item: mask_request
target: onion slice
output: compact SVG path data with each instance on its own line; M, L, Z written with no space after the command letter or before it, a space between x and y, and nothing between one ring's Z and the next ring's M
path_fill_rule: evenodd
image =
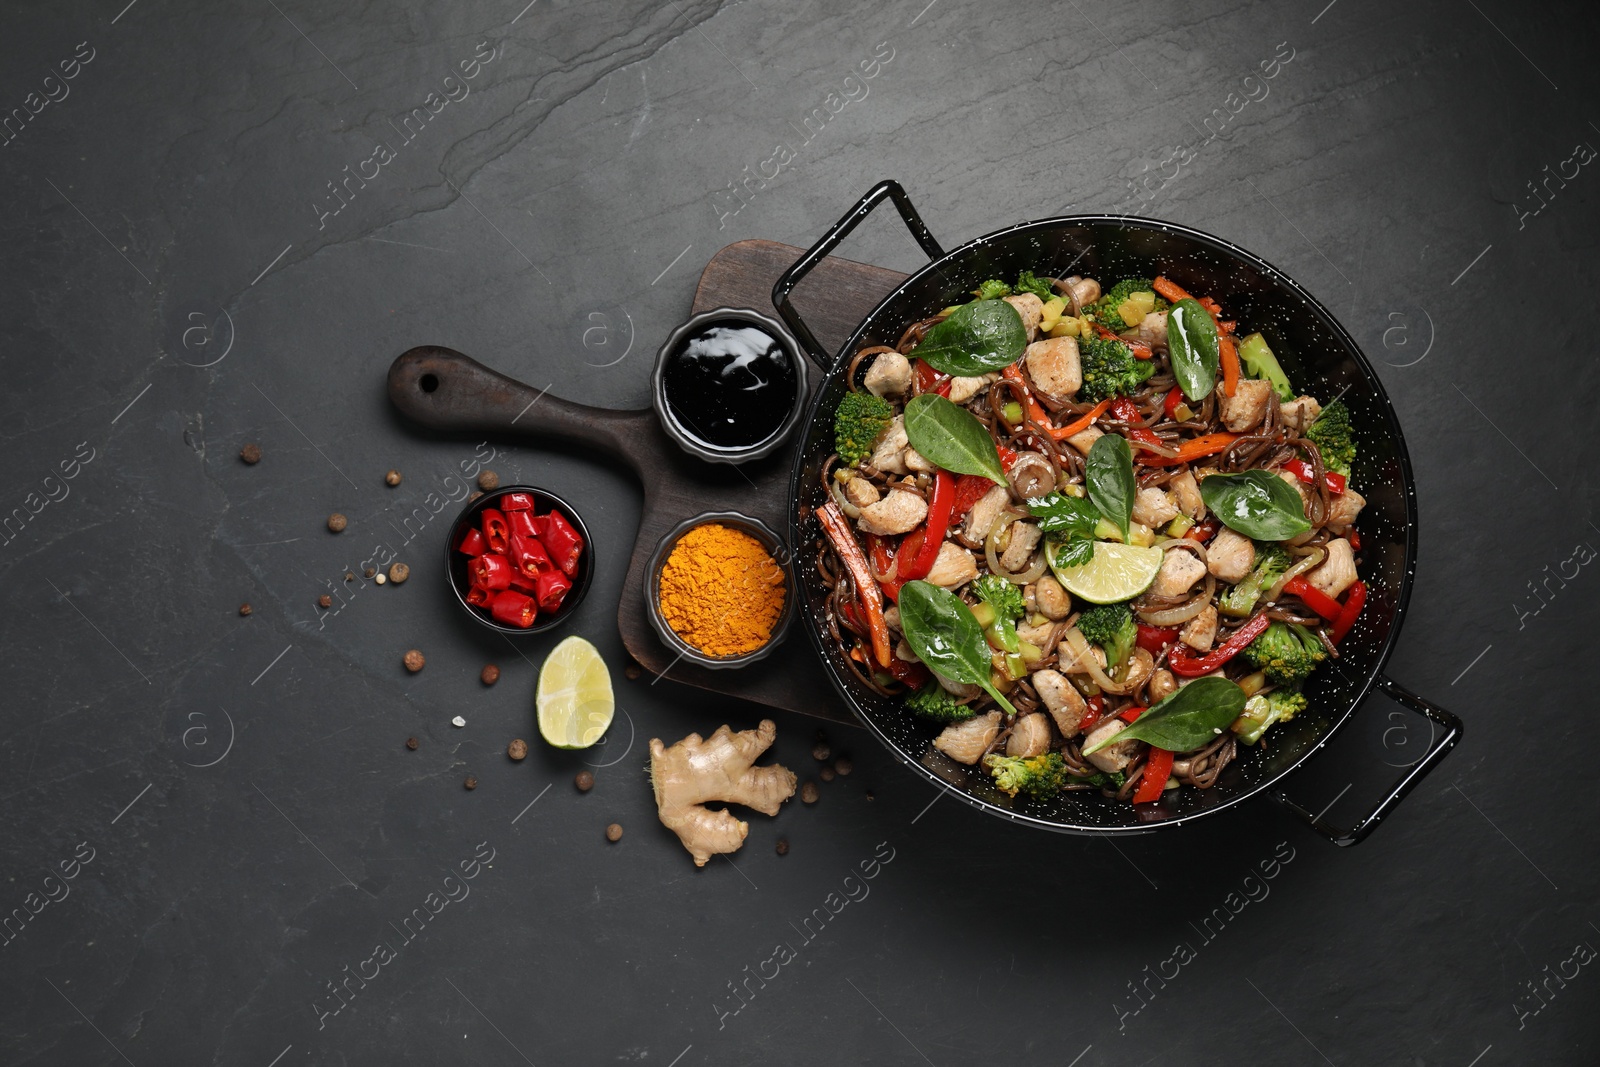
M1271 588L1264 599L1265 604L1276 601L1289 581L1320 564L1324 559L1326 554L1322 548L1318 547L1309 550L1301 559L1289 568Z

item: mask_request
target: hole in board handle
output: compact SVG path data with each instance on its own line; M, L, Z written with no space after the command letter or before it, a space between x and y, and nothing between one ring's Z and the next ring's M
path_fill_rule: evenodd
M422 390L427 393L435 392L438 389L440 382L438 377L431 373L423 375L419 380L419 385Z

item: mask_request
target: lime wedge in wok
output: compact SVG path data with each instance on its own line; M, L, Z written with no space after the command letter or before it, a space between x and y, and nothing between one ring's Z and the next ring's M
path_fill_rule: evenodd
M1125 601L1141 594L1151 585L1162 564L1164 553L1160 548L1137 546L1105 541L1095 541L1092 561L1079 566L1061 566L1056 563L1054 552L1049 553L1050 566L1056 577L1068 591L1084 600L1098 605Z

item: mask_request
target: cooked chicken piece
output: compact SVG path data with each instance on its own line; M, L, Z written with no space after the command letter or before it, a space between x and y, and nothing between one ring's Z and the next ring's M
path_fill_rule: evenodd
M897 644L894 649L894 655L899 659L906 662L915 663L920 662L920 659L906 641L902 639Z
M959 700L964 700L977 697L983 691L980 687L974 684L957 682L946 679L935 674L934 678L943 689Z
M1080 693L1060 672L1050 669L1044 669L1033 673L1031 680L1032 684L1063 737L1070 739L1078 734L1081 721L1087 710L1086 702Z
M1038 328L1042 315L1043 301L1037 296L1031 293L1023 293L1002 298L1016 310L1022 320L1027 338L1031 341L1037 337Z
M1012 524L1009 533L1009 542L999 558L1002 567L1008 571L1015 573L1024 569L1042 537L1042 533L1037 525L1031 522L1019 521Z
M1072 650L1070 643L1066 640L1065 635L1058 645L1058 657L1059 669L1066 673L1088 673L1080 665L1080 659ZM1088 656L1092 657L1099 668L1104 671L1107 665L1105 653L1099 646L1090 644L1085 641ZM1066 633L1078 633L1081 637L1081 632L1075 627Z
M1308 428L1319 416L1322 409L1320 404L1315 398L1308 395L1302 395L1293 400L1282 404L1281 409L1284 423L1290 426L1298 426L1302 431ZM1303 417L1303 422L1298 421Z
M1287 471L1279 470L1278 477L1295 489L1301 499L1303 513L1309 518L1311 511L1311 502L1312 492L1309 486L1302 482L1294 475Z
M1114 773L1123 770L1132 760L1137 752L1137 741L1126 741L1112 744L1084 758L1096 768L1107 773ZM1113 717L1095 726L1084 739L1084 748L1090 747L1106 737L1118 734L1128 726L1121 719Z
M913 378L912 365L906 357L898 353L888 352L877 354L864 377L865 388L874 395L893 399L907 394L911 389Z
M862 532L884 536L906 533L921 523L926 517L928 509L927 503L919 495L900 489L892 489L882 500L861 509L861 517L857 523Z
M1009 492L1005 486L995 485L973 505L965 521L961 538L971 547L981 547L1002 511L1008 504L1010 499Z
M1220 581L1228 583L1236 583L1244 579L1252 570L1255 560L1255 552L1253 540L1225 527L1207 546L1208 565L1210 573Z
M948 541L942 543L933 566L924 579L930 583L948 589L953 589L977 577L978 569L973 554L953 543Z
M948 726L932 742L934 747L956 762L968 765L976 764L983 756L999 733L1001 716L1000 711L991 711L986 714Z
M1018 717L1006 742L1005 754L1010 757L1023 758L1040 755L1049 750L1050 742L1050 730L1049 721L1045 714L1037 712Z
M1054 643L1051 638L1058 624L1048 620L1038 625L1030 625L1025 620L1018 623L1016 629L1019 640L1029 643L1042 650L1046 650Z
M1345 526L1353 524L1366 502L1360 494L1347 487L1343 493L1331 496L1329 511L1326 524L1332 526Z
M1057 283L1056 287L1069 301L1068 310L1072 312L1074 303L1078 310L1098 300L1102 294L1100 285L1095 279L1071 276Z
M1273 394L1272 383L1263 379L1248 379L1242 378L1237 381L1235 396L1227 397L1218 389L1220 415L1227 430L1234 432L1244 432L1259 426L1265 417Z
M1103 436L1103 432L1097 426L1091 425L1078 433L1066 438L1067 442L1082 455L1086 457L1096 440Z
M1215 606L1208 604L1193 618L1184 624L1179 634L1179 640L1196 651L1205 652L1212 648L1219 622L1219 615Z
M1314 587L1328 596L1337 599L1356 581L1358 576L1352 548L1348 540L1341 538L1330 541L1327 545L1327 558L1319 565L1306 573L1306 579Z
M865 507L876 503L881 499L881 495L875 485L868 479L864 477L852 477L843 485L843 495L848 502L858 508Z
M1082 385L1082 372L1077 341L1072 336L1042 339L1027 346L1024 357L1027 371L1034 385L1040 392L1058 399L1067 399L1074 395Z
M883 613L885 622L889 629L896 632L903 632L898 605L891 604L886 606Z
M903 474L908 473L903 455L908 446L908 439L904 426L904 415L897 415L881 440L877 444L869 461L870 465L878 470L886 473Z
M1193 473L1186 471L1168 481L1168 487L1172 492L1180 510L1192 520L1200 521L1207 512Z
M914 448L906 447L903 457L903 461L908 471L915 473L934 472L938 467L924 458Z
M1151 707L1177 690L1176 679L1172 672L1164 668L1154 672L1149 682L1147 692Z
M1071 596L1053 576L1047 574L1041 577L1035 585L1035 598L1038 610L1048 618L1054 620L1065 619L1071 612Z
M1118 335L1125 340L1141 342L1156 351L1165 351L1167 346L1167 311L1150 312L1131 329Z
M1157 487L1148 487L1138 490L1132 509L1132 520L1153 528L1158 528L1170 522L1180 511L1173 493Z
M994 371L983 375L969 377L957 376L952 378L949 399L955 404L964 404L983 389L999 379L1000 375Z
M1150 590L1153 595L1167 597L1178 597L1184 595L1206 572L1206 566L1191 552L1181 549L1168 550Z

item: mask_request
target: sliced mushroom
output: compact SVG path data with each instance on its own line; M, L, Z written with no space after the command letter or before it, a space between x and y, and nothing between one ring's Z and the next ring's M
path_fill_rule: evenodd
M1048 618L1054 620L1065 619L1071 612L1072 603L1070 595L1056 578L1050 575L1044 575L1035 583L1034 594L1038 610Z
M1039 452L1025 451L1019 453L1007 473L1010 484L1020 498L1029 499L1046 495L1054 489L1056 473L1048 458Z

